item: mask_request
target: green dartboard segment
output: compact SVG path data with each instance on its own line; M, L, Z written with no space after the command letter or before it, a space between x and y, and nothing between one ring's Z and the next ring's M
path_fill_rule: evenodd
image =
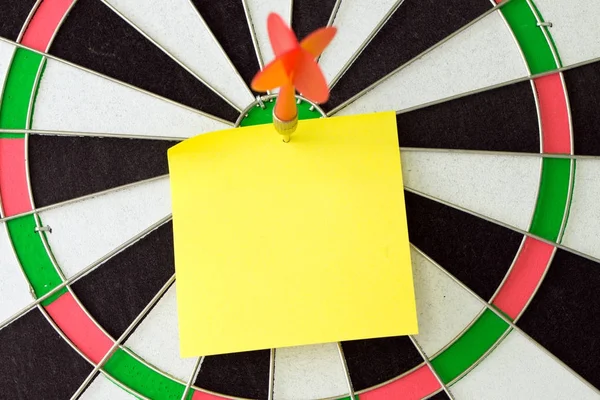
M556 70L558 67L553 55L552 50L547 41L542 28L538 26L538 22L535 15L526 0L512 0L501 8L502 13L506 19L516 38L520 46L532 74L536 74Z
M36 224L35 219L33 215L27 215L6 222L9 233L18 259L29 282L38 298L48 293L62 283L62 280L49 257L41 238L41 233L35 232ZM63 288L47 298L41 303L47 306L68 290Z
M431 360L432 365L440 378L446 384L450 383L468 369L490 350L509 328L508 324L491 310L487 309L482 314L464 334L457 340L436 357Z
M5 129L28 129L28 119L29 105L36 81L37 75L43 59L41 55L22 48L18 48L15 53L8 74L2 98L2 103L0 107L0 128Z
M180 400L185 390L185 386L153 370L122 349L118 349L109 359L104 366L104 370L120 383L140 394L146 397L157 400ZM185 399L191 399L193 393L190 391Z
M248 111L246 116L241 120L240 125L241 127L264 124L271 123L273 122L273 111L275 104L275 99L264 101L264 109L258 105L254 106ZM322 116L320 112L309 103L303 100L298 106L298 120L319 118Z
M571 160L563 158L544 158L542 169L541 182L539 190L538 199L530 229L530 233L553 242L557 242L560 234L568 204L571 173Z

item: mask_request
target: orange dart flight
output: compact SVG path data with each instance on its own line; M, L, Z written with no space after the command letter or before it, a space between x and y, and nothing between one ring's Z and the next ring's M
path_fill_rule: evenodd
M274 112L281 121L290 121L296 118L297 110L294 96L296 88L306 98L316 103L323 103L328 100L329 92L326 80L315 59L320 55L333 38L337 30L333 27L326 27L318 29L309 35L299 43L296 36L279 15L272 13L268 16L267 24L270 42L275 54L275 60L270 63L254 77L251 86L255 91L267 91L279 87L280 89Z

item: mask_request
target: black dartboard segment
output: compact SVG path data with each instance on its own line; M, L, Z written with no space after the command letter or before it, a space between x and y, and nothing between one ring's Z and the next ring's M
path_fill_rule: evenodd
M82 357L62 338L38 309L34 309L0 331L0 399L69 399L94 368Z
M168 173L167 152L176 142L152 140L80 137L54 137L39 135L32 135L29 140L29 163L31 184L36 206L41 207L134 182L166 174Z
M540 149L539 130L535 100L530 82L523 82L465 97L397 115L397 127L400 146L407 147L479 150L539 153Z
M594 386L600 387L600 375L598 371L600 364L600 298L597 291L600 286L600 264L562 250L557 250L546 276L536 295L517 324L521 328L530 336L573 369Z
M385 24L341 79L332 89L330 99L324 106L328 110L338 105L410 60L489 10L493 6L489 0L457 0L449 2L442 2L434 0L405 0Z
M574 150L575 154L600 156L600 112L598 112L598 104L600 104L600 63L596 62L591 64L563 72L570 104L573 129L574 145Z
M60 29L50 53L145 90L232 121L239 115L235 110L122 19L99 0L78 0ZM175 142L102 138L49 137L33 135L28 137L28 164L36 207L44 206L168 173L166 152ZM538 153L540 149L536 104L529 81L397 115L400 145L409 147L529 152ZM600 386L600 343L598 289L598 264L559 250L537 296L518 324L528 333L596 386ZM497 288L516 254L523 236L420 196L406 193L410 240L486 300ZM488 0L453 0L447 3L430 0L398 0L399 8L334 89L328 110L408 61L489 10L493 3ZM112 336L119 337L174 273L172 228L169 222L72 285L73 291L102 327ZM37 308L0 330L0 399L69 399L93 368L61 337ZM406 336L342 343L353 388L358 392L379 385L424 363L417 351ZM194 385L229 396L259 399L269 398L269 350L205 357ZM186 0L180 4L194 12L189 3L195 6L244 80L249 84L259 68L244 10L243 0ZM578 154L600 155L600 112L600 63L564 72L573 115L575 150ZM292 7L292 27L300 39L327 22L337 0L288 0ZM0 0L0 36L15 40L33 6L50 0ZM443 390L428 398L449 399ZM499 388L489 388L490 397L501 396ZM122 390L111 384L111 392Z
M223 0L219 1L203 0L191 0L193 4L200 13L223 49L246 83L250 85L251 81L254 76L260 69L255 51L253 46L249 27L246 18L243 5L242 0Z
M49 52L53 55L175 101L230 121L235 121L239 115L235 109L159 49L99 0L80 0L75 3L66 20L57 33Z
M348 369L354 390L358 391L378 385L400 375L410 370L423 362L423 360L409 338L405 336L393 337L342 342L342 346Z
M25 22L36 1L34 0L0 0L0 36L11 40L16 41Z
M490 299L499 286L511 265L522 241L523 235L453 208L409 192L405 192L409 238L411 243L421 250L484 299Z
M174 273L174 266L172 224L167 223L144 238L134 245L126 249L71 286L83 305L105 330L116 339L123 333Z
M255 399L266 399L268 396L270 361L270 350L245 352L211 356L207 356L203 361L195 383L198 387L231 396Z
M450 398L446 393L445 391L442 391L428 398L430 400L450 400Z
M294 0L292 4L293 8L292 15L292 28L300 41L316 29L326 26L328 22L336 2L336 0Z

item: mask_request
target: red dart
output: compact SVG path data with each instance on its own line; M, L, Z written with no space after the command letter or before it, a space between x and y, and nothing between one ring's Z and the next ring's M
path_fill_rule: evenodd
M251 86L255 91L265 91L280 88L274 112L276 117L283 121L292 121L298 116L294 94L296 89L305 97L315 103L323 103L327 101L329 96L329 90L324 76L315 59L320 55L333 38L337 30L334 26L317 29L299 43L295 34L279 15L272 13L268 16L268 30L270 42L276 58L254 77Z

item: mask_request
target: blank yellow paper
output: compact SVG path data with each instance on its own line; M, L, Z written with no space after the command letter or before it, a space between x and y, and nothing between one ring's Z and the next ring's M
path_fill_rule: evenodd
M395 115L388 112L373 114L301 121L290 143L284 143L271 124L213 132L189 139L168 151L173 209L178 308L181 356L186 357L326 342L418 333Z

